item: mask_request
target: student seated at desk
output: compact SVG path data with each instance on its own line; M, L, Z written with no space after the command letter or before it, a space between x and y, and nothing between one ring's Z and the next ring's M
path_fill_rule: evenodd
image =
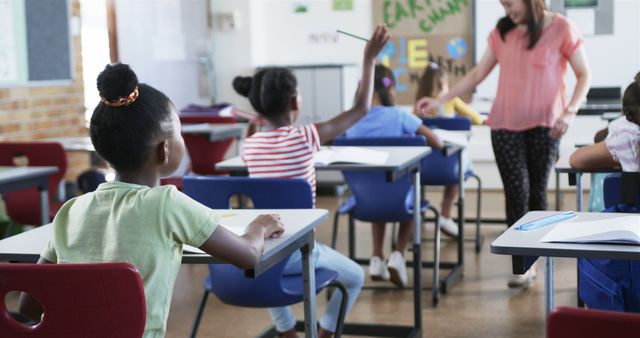
M278 215L261 215L248 225L245 235L238 236L223 227L218 227L219 213L204 206L180 192L173 186L158 186L159 178L173 173L180 163L185 151L178 114L174 104L161 92L146 84L139 84L136 75L126 64L107 65L97 80L101 101L96 107L91 120L90 131L92 142L98 154L118 172L116 181L101 184L97 190L73 199L64 204L53 221L53 236L42 253L38 264L53 263L64 264L75 263L126 262L133 264L140 272L144 287L146 302L146 321L144 337L164 338L172 293L181 260L183 244L191 245L242 268L252 268L259 260L264 247L264 238L279 236L284 231ZM38 322L43 311L29 295L21 294L20 313Z
M635 77L635 81L626 88L623 98L623 112L624 118L618 118L609 125L608 130L608 134L605 140L594 144L577 149L570 157L570 165L576 168L602 168L621 167L624 172L640 172L640 72Z
M391 137L414 134L422 135L426 137L428 145L434 148L443 148L442 142L429 128L422 124L422 120L416 116L394 105L395 101L395 79L392 70L383 65L375 65L374 92L371 110L368 114L349 129L345 134L346 138L369 137ZM369 267L369 274L372 280L389 280L399 287L404 287L408 280L404 255L414 223L412 219L411 221L400 222L399 231L395 250L390 254L388 262L384 262L383 246L385 230L385 223L372 223L373 252ZM449 223L441 223L443 232L450 235L457 235L458 229Z
M265 130L246 138L241 148L241 156L246 163L251 177L274 178L302 178L307 180L311 186L315 197L316 180L313 155L319 150L320 144L325 143L344 133L349 127L368 113L371 103L373 74L376 57L389 38L388 29L384 26L378 26L365 47L360 91L352 108L325 122L301 126L294 126L301 106L296 78L290 70L285 68L268 68L259 70L253 77L236 77L232 84L238 93L248 98L254 109L269 122ZM317 268L326 267L338 272L337 280L345 285L348 290L348 312L354 303L363 285L364 275L360 266L331 248L317 243L313 252ZM319 337L331 337L335 331L342 294L334 293L320 322ZM269 309L276 328L285 337L297 337L295 330L295 320L289 307ZM291 256L285 268L285 273L299 273L301 268L300 260L301 256L299 251Z
M436 63L430 61L419 80L418 87L416 94L416 101L424 97L440 98L449 92L448 77L444 68ZM472 124L477 125L481 125L485 123L484 119L480 114L458 97L455 97L436 109L431 110L423 117L431 117L435 116L446 117L452 117L456 114L467 117L471 119Z

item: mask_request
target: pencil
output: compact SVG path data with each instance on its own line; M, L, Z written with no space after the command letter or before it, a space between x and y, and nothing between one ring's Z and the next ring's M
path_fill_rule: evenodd
M343 34L350 36L357 39L363 40L368 42L369 40L365 38L349 33L346 32L338 29L337 32Z

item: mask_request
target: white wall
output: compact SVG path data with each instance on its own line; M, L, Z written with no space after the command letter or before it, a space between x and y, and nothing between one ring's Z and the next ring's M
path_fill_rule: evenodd
M239 23L235 29L221 31L214 23L214 63L216 68L215 77L217 96L215 100L235 103L240 108L251 109L247 100L236 94L231 85L233 78L238 75L251 75L256 67L276 65L280 66L322 64L361 64L364 42L335 33L337 28L360 35L368 37L373 30L371 2L366 0L354 0L353 11L332 11L332 1L326 0L305 1L309 6L307 13L293 13L295 1L281 0L264 1L256 0L212 0L212 7L214 22L219 15L234 12ZM346 86L356 86L352 82Z

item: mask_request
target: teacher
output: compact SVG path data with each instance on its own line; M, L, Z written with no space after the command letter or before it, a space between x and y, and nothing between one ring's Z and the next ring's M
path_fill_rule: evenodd
M552 166L557 161L560 138L564 135L585 98L590 84L590 72L583 48L582 38L575 26L562 15L547 10L543 0L500 0L505 12L488 38L488 47L477 66L462 79L445 95L437 99L425 97L416 101L416 111L424 114L455 97L472 90L487 77L496 65L500 65L498 88L487 123L491 130L491 138L493 149L505 192L507 226L511 226L529 210L547 210L547 185ZM563 76L569 63L578 81L567 103ZM535 276L535 265L526 274L514 276L509 282L509 287L528 287Z

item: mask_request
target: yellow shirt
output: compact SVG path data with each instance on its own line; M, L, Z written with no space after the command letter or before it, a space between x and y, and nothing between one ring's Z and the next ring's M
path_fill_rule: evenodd
M54 234L41 256L51 262L60 264L71 263L128 262L139 269L144 286L146 301L146 315L145 338L159 338L164 337L174 283L181 263L183 243L198 247L214 232L219 220L219 214L193 200L172 186L150 187L120 182L102 183L96 191L73 199L63 205L53 222Z
M453 116L456 112L460 115L470 118L473 125L482 125L484 120L483 119L478 112L468 105L461 99L458 97L456 97L451 100L444 103L443 107L443 111L445 116Z

